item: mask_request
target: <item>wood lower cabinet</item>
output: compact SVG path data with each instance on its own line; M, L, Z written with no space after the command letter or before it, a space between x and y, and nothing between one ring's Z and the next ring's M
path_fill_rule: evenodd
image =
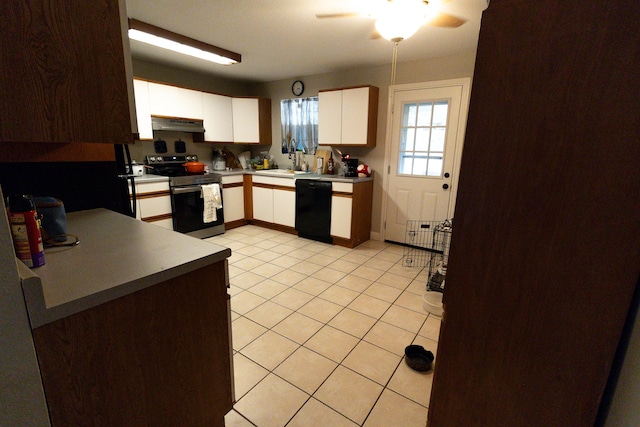
M625 349L625 341L620 342L626 319L634 320L637 300L631 306L640 270L640 144L640 66L640 3L635 0L598 1L594 0L494 0L483 14L472 88L444 297L444 313L438 346L428 418L429 427L466 426L601 426L608 393L618 380L616 372L610 375L618 348ZM631 407L637 407L638 394L622 392ZM638 356L627 352L627 356L637 365Z
M168 181L163 181L159 182L136 182L136 199L137 213L136 218L149 223L171 230L173 230L172 208L171 201L170 190Z
M352 248L370 239L373 186L373 180L355 183L337 182L332 182L332 197L330 233L335 244ZM246 217L251 223L292 233L296 233L295 226L296 201L295 180L290 178L280 178L256 175L245 175L245 183L249 197L244 202L250 204L251 209L245 212Z
M333 182L332 191L331 233L335 244L352 248L370 239L373 189L373 181L364 181L366 182L352 183Z
M252 220L260 225L266 226L295 234L295 181L290 178L279 178L253 175L252 180L251 189L252 203Z
M224 416L233 405L230 330L228 307L226 262L222 261L34 329L33 336L49 410L52 426L168 426L224 426Z
M243 175L234 175L230 176L222 176L222 195L224 212L225 228L227 230L248 224L245 218L244 184Z

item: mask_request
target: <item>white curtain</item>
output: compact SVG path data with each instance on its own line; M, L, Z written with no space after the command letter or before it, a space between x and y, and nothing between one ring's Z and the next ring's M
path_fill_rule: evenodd
M315 154L318 144L318 97L310 97L306 98L286 99L281 101L282 144L283 151L303 150L307 154ZM288 143L287 135L290 135L291 141L291 147Z

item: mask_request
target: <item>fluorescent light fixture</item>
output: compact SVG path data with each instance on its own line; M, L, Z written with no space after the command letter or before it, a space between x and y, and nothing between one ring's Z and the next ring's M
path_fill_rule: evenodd
M241 62L241 55L237 53L178 34L134 19L129 19L129 38L135 40L179 53L188 55L219 64L225 65L229 65Z

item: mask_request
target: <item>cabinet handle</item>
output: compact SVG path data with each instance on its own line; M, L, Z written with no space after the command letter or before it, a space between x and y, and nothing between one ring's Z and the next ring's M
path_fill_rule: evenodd
M201 186L191 186L187 187L180 187L172 188L171 191L172 194L182 194L187 193L200 192L201 190Z

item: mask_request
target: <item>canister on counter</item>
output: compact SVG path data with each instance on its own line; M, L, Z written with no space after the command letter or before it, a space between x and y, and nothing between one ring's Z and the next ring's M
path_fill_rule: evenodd
M26 265L31 268L45 265L44 248L40 228L40 223L33 198L28 195L9 196L9 219L16 256Z

